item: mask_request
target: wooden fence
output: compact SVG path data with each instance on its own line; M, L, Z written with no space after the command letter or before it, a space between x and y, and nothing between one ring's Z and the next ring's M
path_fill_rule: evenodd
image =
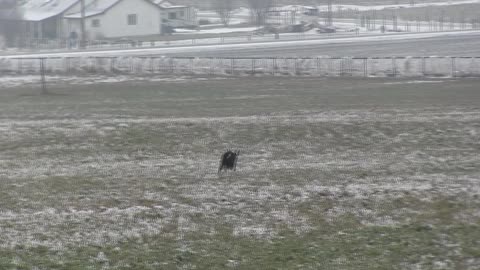
M219 58L167 57L84 57L30 58L0 58L0 75L25 74L42 74L42 61L45 74L115 74L152 75L231 75L240 76L251 75L290 76L340 76L363 77L475 77L480 76L480 57L463 56L461 57L373 57L369 58L357 57L290 58Z

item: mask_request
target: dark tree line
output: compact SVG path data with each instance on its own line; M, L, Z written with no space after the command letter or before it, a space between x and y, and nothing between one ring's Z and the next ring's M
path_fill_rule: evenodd
M219 16L222 23L226 26L228 26L231 18L232 13L234 9L234 0L216 0L212 3L214 3L214 9Z
M274 2L273 0L247 0L248 5L251 13L252 18L252 22L258 25L264 25L268 16L268 13L272 7ZM222 23L226 26L229 24L231 17L233 11L235 7L235 3L240 1L238 0L215 0L211 3L213 4L213 8L219 16Z
M273 0L248 0L248 2L252 15L254 22L258 25L265 25L268 14L273 5Z

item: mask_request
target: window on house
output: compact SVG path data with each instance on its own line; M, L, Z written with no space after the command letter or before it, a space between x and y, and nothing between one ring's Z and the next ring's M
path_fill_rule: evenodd
M184 17L185 16L185 12L184 11L180 11L180 17Z
M168 16L169 19L176 19L177 17L177 16L176 12L170 12Z
M91 26L94 27L100 27L100 20L98 19L93 19L91 22Z
M128 25L137 25L137 14L129 14L127 17Z

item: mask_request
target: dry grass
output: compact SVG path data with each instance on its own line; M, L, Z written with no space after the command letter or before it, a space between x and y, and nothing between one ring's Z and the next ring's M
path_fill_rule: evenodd
M41 96L28 86L0 90L0 269L8 269L153 269L316 269L320 267L338 269L474 269L479 265L479 185L480 117L478 80L412 83L379 79L215 78L184 78L183 81L102 83L86 85L60 85L50 87L53 95ZM237 173L216 174L219 156L225 148L241 149Z

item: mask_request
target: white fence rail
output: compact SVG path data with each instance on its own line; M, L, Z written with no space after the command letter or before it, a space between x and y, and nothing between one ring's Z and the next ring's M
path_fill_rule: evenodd
M152 74L163 75L231 75L240 76L251 75L290 76L341 76L364 77L480 77L480 57L463 57L378 57L370 58L348 57L300 58L202 58L176 57L172 58L164 57L87 57L43 58L45 74L123 74L146 75ZM0 58L0 75L31 74L41 74L41 58Z

